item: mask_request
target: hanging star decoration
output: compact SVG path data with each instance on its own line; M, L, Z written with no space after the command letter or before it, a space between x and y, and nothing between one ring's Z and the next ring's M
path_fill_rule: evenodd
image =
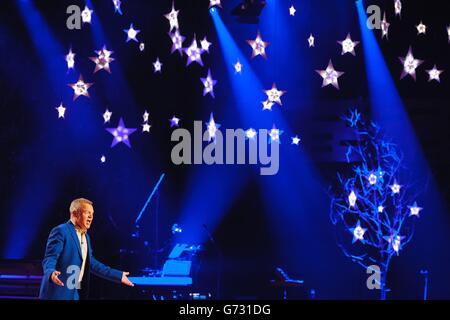
M196 62L202 66L203 66L203 62L201 56L203 52L203 49L199 48L197 44L196 36L194 34L194 39L189 47L184 49L184 51L188 57L186 66L189 66L192 62Z
M203 40L200 41L200 43L201 47L204 52L208 52L209 54L209 49L212 44L213 43L211 43L207 40L206 35Z
M146 110L143 115L143 120L144 122L148 122L149 120L149 113L146 111L148 110Z
M96 57L90 57L89 59L95 63L96 65L94 72L95 73L98 71L103 69L109 73L111 73L110 67L110 63L115 60L115 59L110 56L113 54L113 51L108 51L104 45L101 50L95 51L98 56Z
M170 30L170 32L174 29L179 29L178 16L179 10L175 10L174 6L174 2L172 2L172 9L170 13L163 15L169 20L170 26L169 32Z
M143 123L145 124L142 124L142 132L146 132L150 133L150 131L151 125L147 123Z
M262 102L263 106L263 110L269 110L271 111L272 109L272 105L273 107L274 103L269 101L270 100L267 100Z
M106 158L103 154L100 159L101 163L105 163L106 162Z
M219 7L222 8L221 4L221 0L210 0L209 3L210 1L209 6L209 8L217 6L215 7Z
M215 97L214 94L214 87L218 81L213 79L211 73L210 69L208 69L208 73L206 78L202 78L200 79L203 84L204 88L203 92L203 96L204 96L209 93L213 98Z
M250 139L254 140L256 136L257 132L252 128L249 128L249 129L245 131L245 133L246 139Z
M391 250L392 248L397 255L398 255L401 248L402 243L400 242L405 238L404 236L396 235L390 235L392 236L387 236L383 237L390 245L391 243Z
M296 10L294 6L292 4L291 7L289 9L289 13L291 16L295 16Z
M400 185L395 181L393 185L390 186L390 188L392 192L393 196L394 194L398 194L400 193L401 185Z
M137 36L140 31L141 30L134 29L134 27L132 23L131 24L129 28L130 29L124 29L123 31L127 34L127 38L126 42L129 42L131 40L138 42Z
M435 81L440 82L440 74L444 71L442 70L438 70L435 64L432 69L425 71L429 74L429 78L428 82L429 82L433 80L437 80Z
M93 10L90 10L86 5L84 9L81 13L82 22L85 23L91 23Z
M447 26L448 41L449 44L450 42L450 26Z
M108 121L109 123L112 115L112 111L111 113L107 108L106 110L103 114L104 124L108 123Z
M276 103L281 106L282 106L281 97L282 96L286 93L286 91L278 90L275 83L273 83L272 88L268 90L264 90L264 91L267 96L267 101L274 103Z
M350 33L348 33L345 40L341 41L337 41L342 47L342 51L341 55L343 55L346 53L350 53L354 56L356 55L355 52L355 48L359 43L359 41L353 41L352 42Z
M58 114L58 119L60 118L64 118L66 109L63 105L62 103L56 108L55 109L57 110Z
M336 71L333 66L332 61L330 60L326 69L324 70L316 70L316 71L323 79L322 87L329 86L327 85L332 85L337 89L339 90L338 78L342 75L344 74L344 72Z
M72 51L71 49L70 49L68 54L65 56L66 64L67 62L67 67L69 70L74 68L75 62L75 55Z
M349 228L349 231L353 234L353 238L352 243L354 243L359 240L360 241L363 243L365 242L364 237L364 235L367 230L366 228L362 228L360 222L360 220L358 220L356 226L353 228Z
M386 18L386 14L384 11L383 20L381 22L382 40L384 38L388 39L388 35L390 23L387 22Z
M208 132L208 142L209 142L216 139L216 134L219 128L220 128L220 124L216 124L214 119L213 117L213 113L211 113L209 122L206 123L207 128Z
M171 53L175 52L173 51L178 51L180 54L181 56L183 53L183 49L182 45L185 39L185 37L180 34L178 29L174 31L176 32L172 33L168 33L171 39L172 43Z
M114 5L115 13L119 13L121 15L123 14L121 10L121 1L119 0L112 0L112 1Z
M252 57L250 58L254 58L256 56L260 55L266 59L267 59L266 52L265 48L270 44L269 42L265 42L262 40L260 32L258 30L257 36L255 40L247 40L247 42L252 48Z
M239 73L240 74L241 74L243 66L240 62L239 60L239 58L235 64L234 63L235 74Z
M269 143L269 144L277 142L279 144L281 143L280 138L284 131L276 128L274 124L273 127L269 132L269 138L270 136Z
M384 210L384 208L381 204L380 207L379 205L377 209L379 213L382 213Z
M352 190L348 197L349 206L351 207L355 207L357 199L357 197L354 191Z
M410 210L410 215L408 216L415 216L420 217L419 214L420 212L423 208L417 206L417 205L416 201L412 206L408 206L408 207Z
M394 4L395 14L399 16L401 16L402 6L402 4L400 0L395 0Z
M74 91L74 95L73 100L75 100L80 96L85 96L89 98L89 94L88 89L94 84L92 83L85 83L83 79L83 75L82 77L81 73L77 82L72 84L68 84L68 86L72 88Z
M181 120L174 115L171 119L169 119L170 124L170 128L175 127L179 127L179 121Z
M296 135L295 137L291 137L292 141L291 144L296 145L298 146L301 141L301 139Z
M415 59L412 52L412 48L410 46L407 54L406 57L399 57L399 58L403 65L403 70L400 79L403 79L406 75L410 75L415 81L416 79L416 71L417 67L421 65L423 62L423 60Z
M141 42L139 45L139 49L142 53L145 49L145 43Z
M420 24L416 26L416 28L418 32L417 34L419 35L422 34L426 34L426 25L423 24L422 21L419 23Z
M307 39L309 47L314 47L315 45L315 39L313 35L311 33L308 39Z
M157 72L161 73L163 64L160 61L158 56L157 59L153 64L154 68L154 73L158 73Z
M132 147L131 146L129 138L136 130L136 128L126 128L124 123L123 118L120 118L117 128L106 128L106 129L110 134L114 136L114 138L112 142L111 147L112 148L117 145L117 144L122 143L126 144L130 149Z

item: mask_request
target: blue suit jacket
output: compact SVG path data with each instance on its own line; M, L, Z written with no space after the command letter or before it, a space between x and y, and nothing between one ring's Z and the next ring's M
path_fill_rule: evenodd
M44 299L75 300L79 299L78 291L69 284L69 282L74 282L74 266L80 268L82 264L82 256L80 243L74 226L70 220L67 223L59 225L52 230L47 241L45 256L42 263L44 273L41 285L39 298ZM108 280L120 283L122 276L122 272L108 267L96 260L92 254L92 250L89 236L86 234L88 249L88 262L85 269L83 279L89 279L90 272ZM54 284L51 280L51 274L56 270L61 272L59 279L64 283L63 287Z

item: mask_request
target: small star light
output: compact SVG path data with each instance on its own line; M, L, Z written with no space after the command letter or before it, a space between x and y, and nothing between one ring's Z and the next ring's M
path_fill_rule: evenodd
M369 184L371 185L375 185L377 182L377 176L375 174L371 173L368 178Z
M388 39L388 35L390 23L388 23L386 19L386 15L384 12L383 19L381 22L382 40L385 36L387 40Z
M353 238L352 243L354 243L359 240L360 241L364 243L364 235L367 230L366 228L362 228L360 224L360 223L359 219L355 227L354 228L350 228L349 231L353 234Z
M257 36L255 40L247 40L247 42L252 48L252 58L254 58L256 56L260 55L266 59L267 59L265 48L271 43L267 42L264 42L261 37L260 33L258 30Z
M105 123L111 122L110 121L112 115L112 111L111 113L107 108L106 110L103 114L104 122Z
M283 131L276 128L274 124L273 127L269 132L270 139L269 142L270 143L278 142L279 144L281 143L280 138L280 137L283 133Z
M115 13L117 13L117 12L121 15L122 15L121 6L121 1L119 0L112 0L112 1L114 5Z
M74 91L74 95L73 100L75 100L80 96L84 96L89 97L88 89L94 84L92 83L85 83L83 80L83 78L81 74L77 82L73 84L68 84Z
M444 71L442 70L438 70L435 64L434 67L431 69L430 70L426 70L429 75L429 82L433 80L440 82L440 74Z
M73 69L75 64L75 55L72 51L71 48L69 52L65 57L65 59L67 63L67 68L69 69Z
M402 5L401 1L399 0L395 0L394 4L395 14L400 16L401 15Z
M271 112L272 108L272 105L273 107L274 103L268 100L262 102L263 106L263 110L270 110Z
M130 29L126 29L122 30L126 33L127 33L127 38L126 42L129 42L131 40L138 42L137 38L136 37L140 30L138 30L134 29L134 27L132 23L129 28Z
M391 190L393 194L398 194L400 192L401 186L396 182L394 182L394 184L390 186Z
M291 137L292 141L292 143L290 143L298 146L301 140L297 135L295 137Z
M333 66L331 59L326 69L324 70L316 70L316 71L323 79L322 87L324 87L331 84L332 85L337 89L339 90L338 78L342 75L344 74L344 72L336 71Z
M241 74L243 65L240 63L239 58L236 63L234 65L235 73L237 73Z
M124 123L123 118L120 118L119 123L117 128L106 128L107 131L114 136L114 138L111 145L111 148L115 146L119 143L123 143L126 144L130 149L131 147L129 137L132 134L136 131L136 128L126 128Z
M139 49L142 53L145 49L145 43L141 42L139 46Z
M447 26L448 40L449 44L450 42L450 26Z
M426 34L426 25L423 24L422 21L419 23L420 24L416 26L416 28L418 32L417 34L419 35L420 34Z
M171 54L172 53L175 51L178 51L182 56L183 50L182 43L184 42L185 38L185 37L180 34L178 29L174 31L176 32L172 33L168 32L172 42Z
M384 239L390 243L392 248L397 254L398 256L399 251L401 248L401 241L405 238L404 236L396 235L392 235L390 236L385 236Z
M221 0L210 0L209 8L216 6L222 8L221 4Z
M291 16L295 16L296 9L295 8L292 4L291 7L289 9L289 13Z
M143 115L143 120L144 122L148 122L149 118L149 114L146 110Z
M419 217L419 213L423 208L417 206L417 205L416 201L413 205L414 206L410 206L408 207L410 210L410 216L415 216Z
M170 26L170 30L168 31L172 31L175 27L175 29L179 29L178 16L179 10L175 10L174 5L174 1L172 4L172 9L170 13L163 15L169 20Z
M203 49L199 48L197 44L197 40L194 34L194 39L189 47L184 49L184 51L188 57L186 66L189 66L192 62L196 62L202 66L203 66L203 62L201 56L202 52L203 54Z
M66 109L62 104L62 103L56 108L55 108L58 112L58 119L60 118L64 118L65 113Z
M84 9L81 13L82 22L85 23L91 23L93 10L90 10L86 5Z
M89 59L95 63L96 65L94 72L95 73L100 70L103 69L109 73L111 73L110 66L109 67L110 62L114 61L115 59L110 56L114 52L112 51L108 51L104 45L103 49L99 50L100 51L95 51L98 56L99 57L90 57Z
M206 78L200 78L200 79L204 86L203 95L204 96L209 93L213 98L215 97L214 94L214 86L217 82L217 80L214 80L211 75L210 69L208 69L208 74Z
M348 199L350 207L354 207L356 203L357 197L354 191L352 190L348 197Z
M264 91L268 98L268 101L271 102L279 104L280 106L282 105L281 98L286 92L287 91L282 91L277 89L275 84L274 82L272 88L268 90L264 90Z
M174 127L174 126L178 127L179 125L179 121L181 120L174 115L171 119L169 119L170 124L170 128Z
M249 129L245 131L245 134L247 139L251 139L254 140L254 137L255 139L257 133L253 128L249 128Z
M342 41L338 41L338 42L342 47L342 51L341 55L343 55L346 53L350 53L355 56L355 48L359 43L359 41L353 41L352 42L350 32L346 37L346 39Z
M207 128L208 132L208 142L209 142L214 139L214 141L216 137L216 133L218 129L219 127L220 129L220 124L216 124L213 117L213 113L211 113L209 122L206 123Z
M144 123L142 126L142 132L146 132L150 133L150 131L151 125L147 123Z
M207 40L206 35L200 42L200 43L202 50L209 53L209 47L213 44L211 43Z
M154 68L154 73L158 73L157 72L161 73L162 68L163 64L160 61L158 56L157 59L153 64Z
M379 207L377 208L379 213L382 213L384 211L384 207L380 205L381 206L377 206Z
M424 60L415 59L412 53L412 49L410 46L407 54L406 57L399 57L399 58L403 65L403 70L400 79L403 79L406 75L410 75L415 81L416 79L416 68L422 64Z
M311 33L308 39L307 39L309 47L314 47L314 43L315 39L313 35Z
M106 162L106 158L103 154L100 159L101 163L105 163Z

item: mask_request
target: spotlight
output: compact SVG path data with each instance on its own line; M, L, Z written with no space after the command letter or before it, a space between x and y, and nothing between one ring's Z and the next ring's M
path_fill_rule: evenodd
M262 11L266 5L266 0L245 0L230 12L232 15L237 17L237 21L241 23L256 24L259 22L259 17Z

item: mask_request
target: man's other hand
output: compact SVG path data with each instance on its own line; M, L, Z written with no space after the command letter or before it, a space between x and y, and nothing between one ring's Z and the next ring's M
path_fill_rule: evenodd
M59 286L64 286L63 282L57 277L62 273L58 271L54 271L51 275L51 279L53 283Z
M129 280L127 276L129 275L129 272L123 272L122 275L121 283L128 286L133 287L134 287L134 284Z

